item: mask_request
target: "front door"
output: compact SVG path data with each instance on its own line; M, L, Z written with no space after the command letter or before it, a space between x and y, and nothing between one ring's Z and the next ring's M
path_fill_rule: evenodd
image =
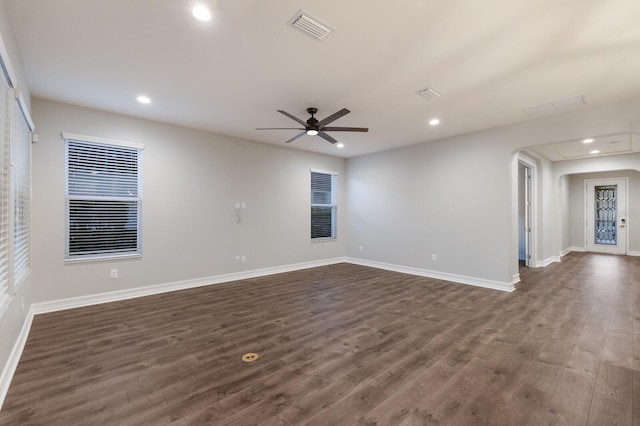
M627 220L627 179L620 178L618 179L586 180L585 185L586 213L586 251L616 254L627 254L626 232Z

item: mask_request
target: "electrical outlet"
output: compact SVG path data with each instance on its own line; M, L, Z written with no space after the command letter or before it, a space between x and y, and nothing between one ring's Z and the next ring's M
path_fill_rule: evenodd
M240 206L241 206L240 202L236 202L235 204L235 208L236 210L240 210Z
M363 247L361 244L359 247L359 251L363 252L361 251L363 251Z
M118 277L118 269L111 269L110 272L110 278L113 279L117 279Z
M246 255L241 255L241 262L244 263L246 262Z
M431 259L433 261L437 261L437 257L436 254L432 254Z
M246 202L243 201L241 204L241 209L246 209Z
M235 261L236 263L240 263L241 258L238 254L238 256L235 256Z

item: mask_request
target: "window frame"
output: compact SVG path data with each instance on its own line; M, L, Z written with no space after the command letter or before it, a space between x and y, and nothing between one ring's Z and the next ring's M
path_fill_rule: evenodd
M66 132L62 134L65 148L65 254L64 259L66 263L98 261L129 258L138 258L142 256L142 212L143 202L142 185L144 144L76 134ZM70 246L70 238L71 234L70 221L71 216L70 207L72 200L79 201L99 201L106 202L119 201L127 203L135 202L137 207L135 216L136 220L136 250L117 252L106 250L101 253L77 254L71 253ZM69 186L70 182L69 157L69 142L77 142L81 144L124 149L122 150L137 150L137 164L136 195L130 197L112 196L106 196L102 194L81 195L75 194L70 194Z
M309 228L310 236L310 240L313 242L336 241L338 236L337 221L338 202L337 191L338 172L311 168L309 173L310 183L309 187L310 189L310 224ZM313 209L318 207L330 208L331 214L331 236L313 237L314 218ZM318 174L322 174L331 176L331 184L330 203L314 203L313 173Z
M3 41L0 36L0 78L2 82L2 95L0 104L0 118L2 122L0 136L0 199L5 207L0 220L0 233L5 242L0 248L0 256L3 260L0 269L0 319L8 308L19 288L30 274L31 250L31 176L32 172L31 159L34 125L24 98L17 86L17 79Z

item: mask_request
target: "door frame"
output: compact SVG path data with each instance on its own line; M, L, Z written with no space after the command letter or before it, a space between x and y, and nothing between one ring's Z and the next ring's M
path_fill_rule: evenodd
M615 177L617 178L584 179L584 246L586 252L607 253L621 255L627 255L629 251L629 222L628 218L629 214L629 181L628 177ZM624 192L622 196L618 195L618 198L624 200L624 210L621 215L619 211L616 225L618 233L620 233L619 220L623 218L626 222L624 228L624 240L623 247L621 247L622 253L614 253L613 250L590 250L589 240L589 236L593 230L590 226L590 220L592 221L593 212L589 211L589 200L592 200L593 194L590 193L589 188L590 184L596 186L600 185L604 186L614 184L621 181L624 182Z
M534 268L543 265L538 265L537 254L537 198L537 164L535 160L527 155L523 152L519 152L517 156L517 164L523 164L528 171L528 184L525 182L525 193L528 193L529 202L528 207L528 216L529 228L527 245L526 250L528 249L528 257L526 260L526 266ZM519 242L518 247L519 250Z

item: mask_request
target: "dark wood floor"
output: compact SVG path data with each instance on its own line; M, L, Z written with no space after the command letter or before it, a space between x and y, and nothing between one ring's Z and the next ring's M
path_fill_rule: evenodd
M545 269L522 269L522 282L512 294L346 264L308 270L36 316L24 352L0 415L2 425L161 425L165 424L260 425L415 425L448 424L544 425L553 424L625 425L640 424L640 258L573 253ZM259 360L246 364L240 357L247 352L258 352Z

